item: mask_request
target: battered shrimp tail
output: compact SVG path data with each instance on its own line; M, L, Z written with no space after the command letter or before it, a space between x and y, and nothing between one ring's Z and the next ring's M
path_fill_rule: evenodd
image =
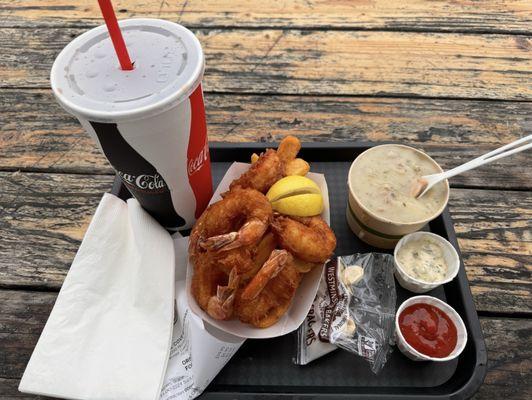
M273 250L270 256L261 268L244 289L241 295L241 299L246 300L251 300L256 298L261 292L270 280L276 277L279 273L292 259L291 255L285 250Z
M240 283L240 278L237 274L236 269L233 269L230 274L228 282L226 286L218 286L216 295L211 297L208 302L207 309L207 313L212 317L216 319L225 320L231 318L233 311L233 305L235 297L235 293Z
M258 240L256 239L262 237L268 227L267 223L258 219L250 219L236 232L231 232L211 237L200 242L201 247L206 250L213 250L226 251L252 244Z
M273 214L271 205L266 197L258 191L250 188L245 189L237 187L224 194L223 199L209 206L200 218L191 233L191 252L195 257L203 251L227 251L255 244L259 242L268 228Z

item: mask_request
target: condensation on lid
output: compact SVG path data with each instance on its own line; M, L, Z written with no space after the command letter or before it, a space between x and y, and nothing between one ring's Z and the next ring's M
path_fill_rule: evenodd
M62 106L72 113L94 120L111 121L134 119L162 112L189 96L201 81L204 67L204 58L200 43L192 32L180 25L167 21L152 19L128 19L119 22L134 69L130 71L121 70L119 63L106 27L102 25L83 34L67 45L55 60L51 74L52 89Z

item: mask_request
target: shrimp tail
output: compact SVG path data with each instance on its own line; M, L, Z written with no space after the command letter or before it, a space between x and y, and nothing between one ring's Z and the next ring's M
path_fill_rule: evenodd
M229 233L213 236L207 239L201 240L199 244L205 250L220 250L226 246L235 242L238 237L238 232L231 232Z
M257 297L271 279L275 278L291 259L291 255L285 250L273 250L268 259L261 268L244 289L241 295L242 300L251 300Z
M269 224L259 219L251 219L243 225L237 232L232 232L211 237L202 241L200 244L203 249L207 250L222 251L226 251L239 248L257 242L264 234Z
M216 295L211 297L208 302L207 308L207 312L212 318L223 320L229 319L232 315L236 289L238 288L240 282L240 278L234 267L230 273L227 285L225 286L218 285Z

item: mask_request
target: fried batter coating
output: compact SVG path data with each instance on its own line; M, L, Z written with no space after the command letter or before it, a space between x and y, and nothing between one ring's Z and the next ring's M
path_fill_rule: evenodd
M276 215L271 225L281 247L287 250L300 260L316 263L323 263L331 256L336 246L336 238L334 233L324 220L320 216L308 217L291 217L280 215Z
M277 153L282 164L286 165L297 157L297 155L301 148L301 142L297 137L289 135L284 138L280 143L277 150Z
M252 188L262 193L266 193L268 190L275 182L283 177L283 168L277 152L271 149L267 149L264 153L262 153L256 162L252 164L248 171L243 174L237 179L232 182L229 189L232 190L237 187L248 188Z
M251 324L260 328L265 328L274 324L285 314L291 303L300 282L301 276L292 263L292 258L288 252L284 250L275 250L270 257L256 275L241 292L236 295L234 306L235 313L242 322Z
M231 183L230 190L236 187L249 188L253 188L265 194L271 186L277 181L283 177L289 175L304 175L308 172L310 168L307 162L301 159L296 158L301 146L301 142L295 136L287 136L281 141L277 150L268 149L259 156L254 153L251 157L252 166L245 173Z
M310 168L307 162L296 157L301 147L299 140L291 135L281 141L278 150L268 149L259 156L252 155L252 165L248 171L231 183L230 190L222 195L223 199L208 207L195 224L190 235L189 254L194 267L191 288L192 294L201 308L213 318L223 320L235 318L259 328L266 328L276 323L288 310L300 283L302 274L322 265L332 254L336 246L336 237L322 217L299 218L273 214L272 206L264 195L275 182L286 175L305 175Z
M323 267L323 263L315 263L301 260L301 259L294 257L293 263L295 268L301 273L306 273L310 271L315 268Z
M189 250L192 257L203 250L227 251L241 247L255 244L260 241L267 229L272 217L273 212L270 204L264 195L253 189L235 188L229 192L225 193L223 199L209 206L197 221L191 232Z
M224 195L223 199L209 206L200 217L193 228L190 237L189 252L191 260L194 265L194 273L192 279L192 293L201 308L214 318L221 319L229 319L232 315L235 292L238 288L241 280L251 277L260 268L252 257L259 251L257 245L263 238L273 214L271 206L264 195L253 189L246 189L236 188Z
M304 176L308 173L310 169L310 165L304 160L300 158L297 158L293 160L284 165L284 173L286 176L295 175Z
M215 313L211 314L209 311L209 303L213 297L216 297L219 287L223 287L228 284L228 275L219 269L214 267L211 258L207 256L202 257L197 257L194 261L194 272L191 284L191 292L201 308L214 318L221 319L226 319L231 317L232 313L232 304L227 304L226 307L225 318L218 318L221 316Z
M216 252L210 256L215 260L214 265L229 275L232 270L236 271L240 277L242 283L249 281L263 265L267 260L277 244L275 237L270 231L260 240L258 244L227 251L228 252Z

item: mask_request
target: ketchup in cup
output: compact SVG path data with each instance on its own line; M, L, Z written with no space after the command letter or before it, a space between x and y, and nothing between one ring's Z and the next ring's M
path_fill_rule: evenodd
M405 308L401 313L399 317L399 325L402 335L409 345L419 352L425 355L436 358L443 358L449 356L456 346L458 338L456 327L447 314L438 308L432 305L423 303L417 303Z

